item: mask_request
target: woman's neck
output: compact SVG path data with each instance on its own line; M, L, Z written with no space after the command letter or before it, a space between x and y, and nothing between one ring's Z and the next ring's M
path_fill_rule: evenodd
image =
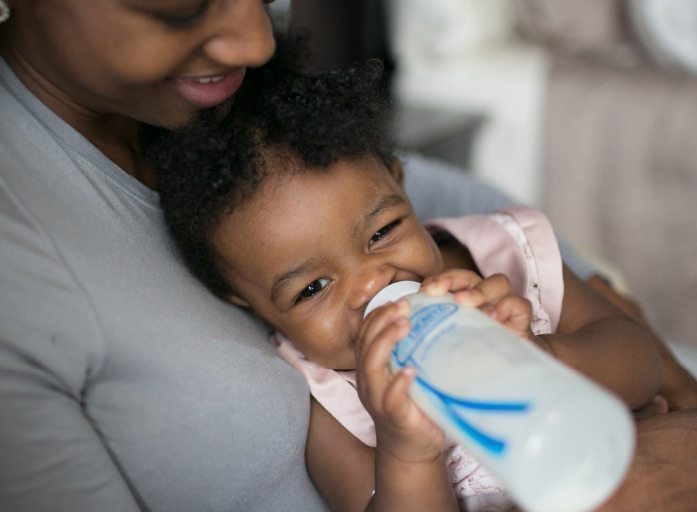
M138 144L138 137L141 124L137 121L120 116L104 116L97 122L93 122L80 128L72 126L81 133L111 160L122 169L153 190L157 188L154 170L140 154Z
M52 83L39 73L27 62L10 48L4 45L2 54L19 79L37 98L62 119L91 142L111 160L122 169L152 189L156 188L155 172L138 153L138 136L141 124L137 121L120 115L110 115L97 113L83 107L75 102Z

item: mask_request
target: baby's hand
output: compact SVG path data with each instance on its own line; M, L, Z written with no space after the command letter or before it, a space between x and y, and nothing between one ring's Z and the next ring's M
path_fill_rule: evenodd
M539 343L535 336L531 333L530 325L532 314L531 306L528 300L512 293L510 282L504 274L496 274L483 279L476 273L468 270L458 269L450 269L440 274L425 279L421 286L421 291L433 296L442 295L449 292L453 294L456 302L461 305L477 307L494 319L519 336Z
M429 462L440 455L444 447L445 437L443 433L421 410L408 395L408 391L415 377L413 368L407 368L394 375L389 368L389 358L395 344L407 335L409 328L409 323L406 317L409 307L404 300L378 308L368 315L360 330L356 347L357 380L358 392L362 402L372 417L375 424L379 450L383 450L396 459L409 463Z

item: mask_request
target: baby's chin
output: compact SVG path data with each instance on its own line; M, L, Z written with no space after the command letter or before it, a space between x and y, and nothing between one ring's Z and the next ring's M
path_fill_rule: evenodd
M354 356L353 349L354 345L352 343L351 348L351 354L346 354L342 357L336 357L325 359L324 363L317 363L326 368L329 368L335 371L351 371L356 369L355 354Z

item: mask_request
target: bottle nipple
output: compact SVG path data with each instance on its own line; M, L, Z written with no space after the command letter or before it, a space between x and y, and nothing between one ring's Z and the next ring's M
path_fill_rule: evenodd
M371 299L366 307L364 314L364 318L375 309L389 302L393 302L405 296L417 293L420 288L420 283L413 281L399 281L388 285L381 290Z

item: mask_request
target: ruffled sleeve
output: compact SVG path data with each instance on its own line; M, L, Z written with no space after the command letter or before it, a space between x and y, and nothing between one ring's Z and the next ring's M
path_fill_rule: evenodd
M496 273L503 273L508 277L514 293L526 297L533 305L532 331L537 334L555 332L559 321L564 291L561 254L551 224L541 212L532 208L519 206L508 208L489 215L470 215L458 218L442 218L428 221L427 226L445 229L469 250L481 273L486 277Z

